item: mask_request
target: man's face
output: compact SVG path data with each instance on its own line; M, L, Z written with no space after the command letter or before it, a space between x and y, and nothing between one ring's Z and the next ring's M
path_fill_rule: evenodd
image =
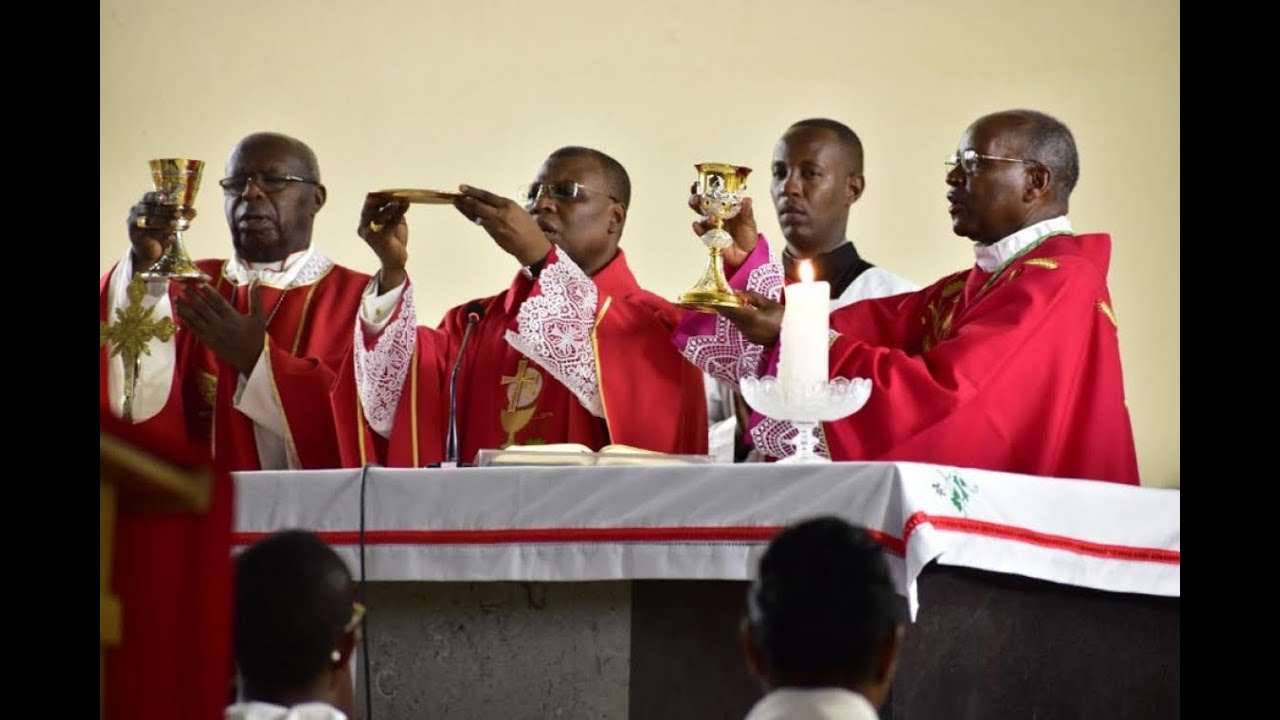
M1007 120L996 117L981 119L965 131L957 147L957 158L970 149L980 155L969 169L962 162L951 168L946 175L948 207L956 234L984 244L993 243L1025 227L1032 208L1032 196L1029 175L1034 165L1007 160L994 160L981 155L1026 160L1024 144Z
M575 182L582 188L576 197L568 198L555 191L543 191L528 209L549 241L564 251L588 275L595 273L614 257L625 219L625 207L610 197L605 176L596 160L588 156L570 155L550 158L543 164L533 182L556 188L568 188Z
M828 251L828 245L844 238L850 207L861 193L861 175L851 184L852 165L849 158L834 132L821 128L802 127L789 130L777 144L773 155L771 193L782 232L790 245L806 254Z
M283 261L289 254L309 248L313 218L325 201L325 188L317 183L306 163L289 144L271 139L243 141L232 153L227 164L227 178L235 181L230 189L224 189L226 216L236 251L242 259L257 262Z

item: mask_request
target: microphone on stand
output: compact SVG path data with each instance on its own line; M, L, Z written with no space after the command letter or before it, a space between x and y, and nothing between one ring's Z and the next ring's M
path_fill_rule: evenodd
M458 467L459 443L457 421L457 394L459 373L472 332L484 314L484 306L479 302L472 301L465 307L467 326L460 345L459 352L452 369L450 379L449 402L449 423L447 435L444 461L440 467Z

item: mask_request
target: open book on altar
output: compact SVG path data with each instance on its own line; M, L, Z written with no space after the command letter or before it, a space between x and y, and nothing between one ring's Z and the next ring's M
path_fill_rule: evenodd
M620 444L607 445L597 452L584 445L573 443L550 444L510 446L504 449L483 449L477 455L476 466L526 466L530 465L601 466L679 465L712 463L710 455L672 455Z

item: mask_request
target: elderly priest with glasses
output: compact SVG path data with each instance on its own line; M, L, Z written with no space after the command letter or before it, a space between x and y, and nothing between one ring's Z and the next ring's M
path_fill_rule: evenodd
M206 277L185 282L146 281L138 274L152 267L173 241L173 232L160 229L194 217L193 208L176 206L158 192L147 193L131 211L127 227L132 247L100 281L100 389L102 406L126 422L149 427L154 436L209 445L217 462L232 471L327 468L340 466L329 398L336 372L352 340L351 329L369 276L337 265L312 245L313 220L327 199L314 152L299 140L277 133L256 133L243 138L231 153L221 184L234 251L230 260L201 260L195 264Z
M334 389L334 409L345 465L375 462L398 468L473 462L479 450L558 443L578 443L596 451L612 443L666 453L706 454L707 418L701 372L682 358L669 339L682 311L638 285L619 246L630 202L630 180L622 164L598 150L568 146L552 153L516 202L467 185L453 202L458 211L485 231L520 267L507 290L451 309L436 328L419 327L414 313L413 288L406 275L408 232L405 201L374 192L365 201L359 232L381 260L381 271L370 284L356 327L354 347Z

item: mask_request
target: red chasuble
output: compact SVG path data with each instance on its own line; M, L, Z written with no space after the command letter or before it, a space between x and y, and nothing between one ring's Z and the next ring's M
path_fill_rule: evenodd
M214 720L221 718L229 698L232 676L232 579L231 534L233 522L233 483L226 470L214 467L210 505L202 512L161 512L151 508L135 506L118 494L110 586L121 606L120 643L105 652L104 703L105 719L168 720L175 718ZM107 406L101 406L100 430L160 459L190 470L210 465L208 445L193 445L148 431L161 427L128 424L112 416Z
M554 249L536 280L521 271L503 293L476 301L483 309L460 366L457 404L461 462L473 463L478 450L516 445L573 442L597 449L611 442L670 453L706 453L706 406L701 372L683 359L669 340L681 312L667 301L640 288L621 253L590 279ZM449 379L467 323L467 304L451 309L436 329L417 327L412 318L412 288L408 288L395 315L380 336L349 354L335 387L334 408L345 465L357 466L373 462L395 467L418 467L443 461L448 424ZM382 423L392 425L389 440L372 431L369 413L383 413Z
M289 457L296 457L301 470L341 467L329 399L336 372L353 339L352 326L369 275L343 268L316 252L288 289L260 287L262 310L270 318L266 340L270 377L286 431L285 443ZM176 374L165 409L137 425L154 436L211 444L215 460L229 471L261 470L252 420L233 407L239 372L229 364L219 361L193 334L180 328L176 336ZM233 283L225 272L226 260L201 260L196 264L213 279L210 284L240 312L248 312L247 286ZM107 347L100 349L100 386L102 407L109 407L107 383ZM100 281L100 320L107 320L109 271ZM170 289L171 296L181 291L175 284Z
M867 405L851 417L822 426L832 459L914 461L1040 475L1139 484L1133 435L1124 395L1116 320L1106 282L1111 246L1109 234L1052 236L992 275L976 267L946 278L919 292L856 303L832 314L831 376L870 378L874 387Z

